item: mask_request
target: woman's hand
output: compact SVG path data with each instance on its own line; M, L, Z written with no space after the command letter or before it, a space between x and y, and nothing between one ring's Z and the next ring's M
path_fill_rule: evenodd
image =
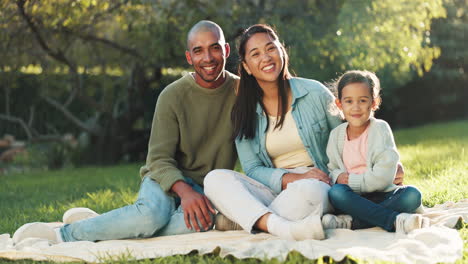
M316 179L330 185L330 179L327 174L319 169L314 167L308 171L302 174L294 173L287 173L283 175L282 182L282 188L284 191L287 187L287 183L288 184L295 181L305 179Z
M348 184L349 182L349 174L345 172L344 172L342 173L341 173L338 177L336 181L337 184Z

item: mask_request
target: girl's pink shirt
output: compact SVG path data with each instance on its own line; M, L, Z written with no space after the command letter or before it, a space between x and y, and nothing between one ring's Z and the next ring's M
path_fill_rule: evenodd
M367 152L368 146L368 128L357 138L352 140L348 140L347 135L346 136L343 148L343 161L347 171L350 174L361 174L365 172L367 168L366 163Z

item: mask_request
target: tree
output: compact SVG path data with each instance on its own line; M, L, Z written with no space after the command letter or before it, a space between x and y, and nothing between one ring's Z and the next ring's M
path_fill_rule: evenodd
M400 99L394 115L398 122L402 125L415 125L430 121L441 120L449 120L457 118L466 118L468 115L468 106L466 102L468 99L468 63L466 59L468 56L468 48L466 44L466 36L468 36L468 13L466 8L468 5L468 0L448 0L443 3L447 11L447 18L434 20L431 30L426 35L427 42L432 46L440 48L441 52L440 57L433 61L433 66L429 72L422 77L416 76L409 82L405 85L401 87L395 92Z
M183 71L187 66L184 55L186 33L195 22L202 19L210 19L220 24L233 48L233 56L228 62L228 68L233 71L237 63L234 41L244 28L255 23L274 24L290 51L292 66L299 75L325 81L335 77L337 72L357 68L389 72L392 79L405 81L413 68L421 72L429 69L432 61L438 54L438 48L426 45L424 37L433 19L445 15L441 0L356 1L334 0L294 0L290 1L260 0L207 1L203 0L176 1L80 0L63 1L55 0L0 0L0 78L7 81L0 87L5 95L5 107L0 106L0 118L5 122L20 124L30 141L63 133L72 124L76 130L90 135L92 149L87 153L88 160L99 163L114 163L127 153L134 153L146 148L147 134L144 129L149 128L156 95L169 82L168 73ZM21 88L19 74L26 66L40 73L28 82L31 93L27 107L18 108L11 95ZM40 129L35 117L39 108L45 109L45 104L50 112L57 112L64 118L51 120L48 127Z
M171 23L173 13L169 10L177 10L176 1L155 7L142 3L127 1L36 1L19 0L13 3L6 1L2 2L4 13L2 38L7 40L2 47L5 55L3 69L17 70L31 64L38 66L43 74L64 73L69 79L60 91L43 87L37 95L41 102L34 101L31 110L37 103L46 103L59 112L71 123L91 136L93 151L89 152L89 159L101 163L111 163L120 159L124 153L131 152L132 146L141 144L141 137L134 137L134 125L145 114L144 100L155 83L161 81L163 67L170 67L176 65L173 61L182 60L183 53L174 52L181 49L182 39L178 34L178 26ZM93 74L110 76L112 71L117 71L122 84L126 83L125 88L114 85L94 86L86 81ZM14 117L7 111L1 116L5 120L21 123L29 139L42 138L32 126L34 121L25 122L24 118ZM172 45L164 45L171 39L180 40ZM84 107L88 111L72 110ZM9 88L5 87L5 94L9 94ZM6 110L11 103L7 101ZM162 44L168 48L161 49Z

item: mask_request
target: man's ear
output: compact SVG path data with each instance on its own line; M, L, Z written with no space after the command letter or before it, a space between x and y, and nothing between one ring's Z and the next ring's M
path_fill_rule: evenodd
M252 74L248 66L245 62L242 62L242 65L243 67L250 76Z
M191 56L189 52L190 51L185 51L185 55L187 62L191 65L193 65Z
M342 105L340 99L335 99L335 103L337 107L341 110L342 110Z
M230 54L230 47L229 43L225 43L225 57L228 58Z

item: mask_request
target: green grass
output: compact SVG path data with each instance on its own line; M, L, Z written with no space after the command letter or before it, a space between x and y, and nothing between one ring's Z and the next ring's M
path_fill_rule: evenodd
M458 121L460 122L444 123L397 131L395 136L402 162L406 168L405 175L405 183L414 185L421 189L423 193L423 202L425 206L431 207L436 204L451 200L456 201L464 198L468 198L468 179L467 175L468 171L468 121Z
M0 205L1 211L0 234L7 233L13 234L16 229L24 223L36 221L60 221L64 211L71 207L89 207L101 213L133 202L136 197L140 180L138 173L140 164L131 164L111 167L94 167L44 172L37 172L8 175L0 175ZM405 183L417 186L423 193L423 202L427 207L447 201L457 201L468 197L468 139L468 121L451 122L435 124L414 128L395 131L395 137L405 169ZM151 260L137 261L140 263L281 263L276 260L261 261L256 259L238 260L232 257L222 258L215 254L200 256L194 253L186 256L176 256ZM329 259L307 260L299 254L292 252L284 263L336 263ZM465 224L459 231L465 243L464 257L456 263L468 263L468 225ZM115 263L126 263L133 262L129 257L111 261ZM0 262L16 264L23 263L34 263L30 261L9 261L0 259ZM352 257L338 263L363 263Z

